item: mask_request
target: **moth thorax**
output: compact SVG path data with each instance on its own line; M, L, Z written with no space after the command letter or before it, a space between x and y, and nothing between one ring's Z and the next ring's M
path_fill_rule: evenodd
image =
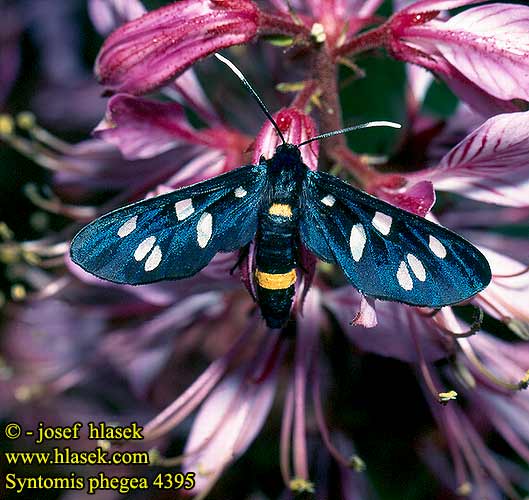
M285 144L277 147L276 151L274 155L270 160L270 164L273 170L277 170L288 169L298 167L302 163L300 151L298 147L294 145L290 144Z

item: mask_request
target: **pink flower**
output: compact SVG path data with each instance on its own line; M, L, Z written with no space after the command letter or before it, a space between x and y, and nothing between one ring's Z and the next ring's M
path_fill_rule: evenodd
M436 20L439 11L477 2L471 1L446 1L424 0L415 3L393 16L387 25L390 31L389 50L400 59L423 66L433 71L446 81L453 91L483 114L489 115L496 110L512 111L516 109L509 101L513 99L529 99L529 94L524 83L529 71L529 7L511 4L492 4L468 9L445 21Z
M61 217L61 231L49 230L36 240L18 242L0 225L0 256L10 279L23 281L30 300L8 310L0 375L8 379L0 394L4 407L62 400L73 387L79 396L93 398L93 387L116 408L133 407L135 418L146 423L144 445L150 447L153 463L175 465L198 474L195 492L201 498L213 490L224 471L248 452L264 428L282 427L276 438L285 499L296 493L315 491L315 498L373 498L353 437L361 451L366 442L351 422L362 414L367 435L379 432L353 392L362 385L370 400L388 388L400 404L409 394L388 369L375 380L361 368L377 356L400 361L377 360L415 375L436 420L435 443L426 457L447 489L462 494L517 497L514 488L526 485L512 463L487 448L488 433L495 431L523 460L528 458L527 405L528 350L520 343L501 341L488 333L496 327L529 338L526 220L528 215L527 112L519 111L517 99L526 99L526 7L507 4L473 7L450 18L443 10L474 5L474 0L427 0L399 3L399 10L387 21L376 15L381 0L292 1L292 10L281 0L255 3L248 0L181 1L146 14L137 1L91 0L91 14L97 29L104 33L127 21L106 40L98 59L99 76L113 95L93 139L74 145L67 144L22 115L22 132L4 115L1 140L51 171L53 193L27 189L33 204ZM483 250L494 272L490 286L463 306L432 310L373 300L358 293L332 264L322 263L301 246L291 322L280 331L265 328L255 304L255 245L245 255L221 254L191 279L135 287L104 282L74 266L64 253L79 224L118 206L202 180L272 155L280 142L276 130L247 101L213 82L206 89L222 88L209 101L192 64L223 48L264 39L290 49L243 48L245 69L263 90L285 140L297 144L321 132L343 127L337 64L347 65L354 78L369 77L347 57L384 46L392 56L426 68L443 79L463 99L489 117L486 121L462 106L446 122L425 111L424 101L433 77L417 66L408 67L407 123L394 151L382 151L378 158L351 149L340 135L301 147L302 159L310 169L328 170L396 206L453 228ZM181 444L181 456L166 459L169 434ZM159 88L165 100L132 96ZM516 237L499 232L516 224L523 229ZM408 418L409 405L402 404L402 418ZM516 30L516 37L507 37L509 26ZM335 396L350 398L337 406ZM32 340L35 330L43 329L42 336ZM229 273L238 263L241 273Z
M89 14L93 24L100 33L105 36L125 22L130 21L143 15L146 11L140 0L89 0L88 6Z
M275 345L279 341L271 334L268 347L263 353L258 355L249 363L226 377L211 393L204 402L195 418L184 452L183 472L197 472L197 478L196 492L203 492L211 488L225 468L245 452L260 431L271 408L275 394L277 382L277 370L281 357L274 352Z
M420 0L400 9L385 23L367 32L347 39L333 50L336 58L351 54L355 54L379 47L385 47L393 57L426 68L442 78L457 95L484 116L520 110L519 106L511 101L517 99L528 100L529 96L524 84L528 73L529 37L529 6L499 3L470 8L450 18L440 16L441 11L479 3L479 0ZM400 7L410 2L399 2Z
M158 101L139 98L120 93L109 100L106 117L95 130L95 136L118 147L125 158L133 160L158 156L168 151L185 146L206 146L227 151L240 149L246 141L242 135L221 126L203 130L196 130L189 123L185 115L184 107L177 103L163 103ZM239 154L234 154L230 161L235 163L239 162Z
M313 120L298 108L293 107L291 108L283 109L273 115L273 117L283 134L287 143L294 144L298 144L317 135L316 128ZM252 163L258 163L261 156L268 158L272 157L277 147L281 142L276 131L270 122L266 122L255 139ZM317 170L317 165L319 146L316 142L301 148L301 155L304 162L307 166L313 170Z
M193 0L185 0L151 12L119 28L107 39L98 57L96 64L96 71L102 84L114 92L145 93L170 81L196 61L220 49L252 40L257 33L259 22L259 10L250 0L209 0L205 2L197 2Z
M492 117L475 130L443 156L436 166L419 173L413 177L432 181L436 189L456 192L470 198L487 203L517 207L528 207L529 183L529 112L500 114Z

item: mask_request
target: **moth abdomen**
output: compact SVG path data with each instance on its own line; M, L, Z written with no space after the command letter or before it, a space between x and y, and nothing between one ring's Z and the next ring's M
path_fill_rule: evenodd
M299 209L289 200L282 200L278 202L272 202L269 206L264 208L259 218L259 229L257 235L257 246L255 279L258 299L262 313L269 327L278 328L284 325L288 320L295 290L297 260L296 255L296 244L298 215Z

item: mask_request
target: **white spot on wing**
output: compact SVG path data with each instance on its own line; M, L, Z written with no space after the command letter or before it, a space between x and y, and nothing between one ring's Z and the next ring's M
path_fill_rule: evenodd
M380 212L376 212L372 220L372 224L378 231L384 235L388 235L391 229L392 221L392 217L386 214Z
M124 238L124 237L129 235L130 234L136 229L138 216L136 215L127 220L118 230L118 233L117 233L120 238Z
M410 267L417 279L423 283L426 279L426 272L424 267L422 263L415 255L411 254L407 254L407 260Z
M413 282L405 262L401 260L396 276L399 284L404 290L409 291L413 289Z
M143 260L153 247L156 241L156 236L150 236L143 240L138 246L134 254L135 261L139 261Z
M444 259L445 258L447 254L446 249L442 243L436 238L430 234L429 239L429 246L432 252L438 257L442 259Z
M191 199L185 199L175 203L175 208L177 219L180 221L184 220L193 214L195 210L194 209Z
M365 230L362 224L358 223L353 226L351 230L350 237L350 245L351 253L353 258L357 263L361 259L365 247L366 239L366 235Z
M162 257L162 253L160 247L156 245L147 259L144 267L146 272L147 271L151 271L155 269L160 264Z
M235 189L234 194L236 198L242 198L246 196L247 195L247 191L241 186L239 186L239 187Z
M205 211L200 218L197 227L197 242L201 248L205 248L210 240L212 235L212 224L213 220L211 214Z
M331 207L335 205L336 199L331 195L326 195L320 202L329 207Z

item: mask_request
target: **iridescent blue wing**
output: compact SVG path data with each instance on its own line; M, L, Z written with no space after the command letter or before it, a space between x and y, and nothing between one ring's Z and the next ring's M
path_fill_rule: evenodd
M491 278L491 272L487 260L475 247L458 235L423 218L397 208L352 187L335 176L319 172L309 172L304 185L300 226L300 237L305 246L323 260L337 263L353 286L366 295L385 300L396 301L418 306L440 307L461 302L471 297L487 286Z
M245 166L209 180L183 188L118 209L95 220L80 231L73 240L71 246L71 259L88 272L102 278L116 283L137 284L149 283L166 279L179 279L191 276L206 266L216 253L233 251L249 243L254 237L257 227L258 210L266 181L266 166L262 164Z

